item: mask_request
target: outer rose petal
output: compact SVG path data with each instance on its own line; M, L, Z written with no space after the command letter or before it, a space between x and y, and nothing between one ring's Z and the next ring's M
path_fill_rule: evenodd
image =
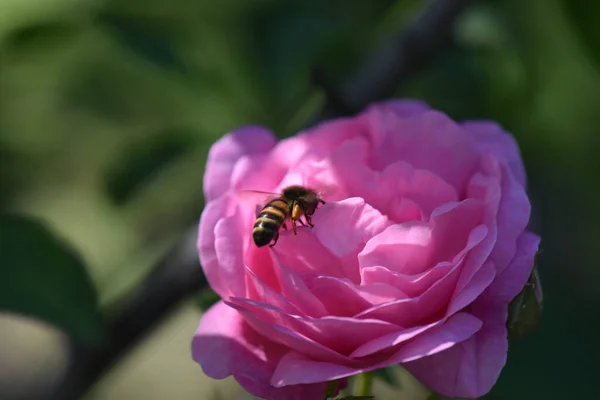
M473 313L483 321L483 328L472 337L442 352L404 364L407 369L418 379L432 390L444 396L454 398L477 398L487 393L496 382L502 369L505 365L508 346L506 327L507 305L499 306L485 305Z
M465 312L451 317L446 323L428 331L402 347L387 360L364 367L354 367L337 364L316 361L293 352L286 354L280 361L274 373L271 381L274 386L279 386L318 382L324 380L333 380L347 377L356 374L373 370L394 364L403 362L437 353L465 340L479 330L481 326L481 321Z
M227 216L230 212L230 206L226 200L208 202L202 213L200 220L197 246L201 265L204 271L206 277L212 289L221 296L227 296L230 289L226 282L222 281L219 271L220 267L215 247L215 227L219 220Z
M519 238L517 245L517 253L506 270L496 278L485 295L488 296L490 301L508 303L518 295L525 285L534 265L534 259L537 252L540 241L539 236L529 232L524 232Z
M527 195L524 189L508 172L506 167L503 167L503 175L501 187L502 195L497 216L498 230L497 240L490 256L496 265L499 273L503 272L516 253L517 247L517 240L526 227L530 217L531 209L531 205Z
M470 121L462 123L462 127L470 133L481 151L489 151L499 160L507 165L511 172L522 186L526 186L526 177L525 170L517 143L512 135L502 129L500 125L495 122L489 121Z
M203 183L206 202L216 199L226 192L230 186L230 181L236 164L241 157L250 155L267 153L275 144L275 138L271 131L261 126L244 126L224 136L212 146L209 152L207 162Z
M430 109L429 105L421 100L409 99L405 99L401 100L389 100L376 103L375 105L394 112L397 116L402 117L407 117Z
M192 355L194 360L200 364L205 374L214 379L222 379L231 375L250 393L256 396L276 400L300 400L322 398L327 383L318 383L310 385L298 385L276 388L270 385L270 379L277 364L286 351L285 347L275 343L253 331L244 321L239 313L222 302L218 302L203 315L199 326L192 341Z
M539 236L526 232L519 238L517 254L510 265L471 306L473 314L483 321L483 328L472 338L457 346L434 356L408 363L404 366L426 385L436 392L449 397L476 398L486 394L496 382L505 363L508 348L506 324L509 303L524 286L533 266L533 260L539 244Z
M377 169L382 169L392 163L402 160L410 164L415 168L428 170L435 173L458 190L464 188L468 180L477 167L479 156L475 145L468 133L446 115L440 112L430 110L415 114L406 118L399 118L396 114L373 107L368 115L371 136L375 139L379 138L381 142L376 144L374 149L371 153L371 164Z

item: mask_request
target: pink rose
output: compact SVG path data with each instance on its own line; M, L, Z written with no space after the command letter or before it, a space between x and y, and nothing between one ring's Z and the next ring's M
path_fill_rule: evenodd
M526 193L524 169L515 140L494 122L478 121L459 123L417 101L391 101L375 104L357 116L329 121L280 142L269 130L256 126L243 127L225 136L210 149L204 181L206 205L200 220L198 247L201 263L210 285L223 299L204 314L192 343L193 356L209 377L221 379L231 375L251 394L270 399L321 399L327 382L399 363L434 391L446 396L474 398L486 394L496 381L507 358L507 306L528 281L540 238L525 230L530 216L530 203ZM315 228L300 227L297 236L283 230L276 246L256 248L251 236L258 201L239 195L243 189L277 192L291 184L301 184L327 193L312 219Z

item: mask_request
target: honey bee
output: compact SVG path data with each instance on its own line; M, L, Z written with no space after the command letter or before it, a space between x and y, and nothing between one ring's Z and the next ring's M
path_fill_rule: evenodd
M303 186L295 185L284 188L280 194L264 192L252 191L251 192L271 194L277 195L278 197L271 199L259 212L254 224L252 233L253 239L257 247L261 247L271 243L268 247L272 247L277 243L280 228L287 230L286 220L290 218L294 235L297 235L296 226L297 221L303 226L315 227L312 221L312 216L315 212L319 204L327 204L320 197L319 193L312 189ZM307 224L300 219L303 214Z

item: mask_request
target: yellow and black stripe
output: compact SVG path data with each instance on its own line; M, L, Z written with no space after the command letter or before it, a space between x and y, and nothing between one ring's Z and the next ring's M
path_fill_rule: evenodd
M260 212L255 222L253 229L253 239L257 247L261 247L267 245L273 240L276 242L279 234L278 232L280 228L289 214L290 210L290 206L288 202L281 198L277 198L270 201Z

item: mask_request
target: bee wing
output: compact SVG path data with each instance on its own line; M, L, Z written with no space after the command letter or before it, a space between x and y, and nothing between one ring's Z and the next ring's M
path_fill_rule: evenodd
M245 200L259 200L259 199L263 202L281 196L280 193L261 191L255 190L240 190L236 193L238 198Z
M240 201L254 202L256 204L257 214L263 206L273 199L281 196L280 193L260 191L256 190L239 190L236 195Z

